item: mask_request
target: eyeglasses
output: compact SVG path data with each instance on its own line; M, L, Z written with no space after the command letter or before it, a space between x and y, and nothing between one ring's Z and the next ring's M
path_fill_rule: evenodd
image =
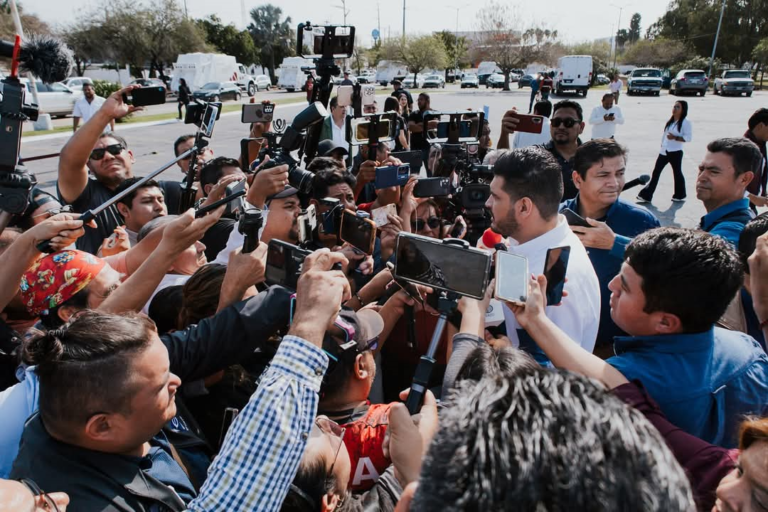
M32 493L35 498L35 502L38 503L41 497L43 501L42 508L46 510L50 510L55 512L59 512L60 510L55 501L37 485L34 481L27 479L21 479L20 483L24 484Z
M61 213L70 213L74 210L71 205L65 205L58 208L52 209L37 215L35 215L31 218L37 218L44 217L48 218L57 215Z
M114 145L109 145L103 148L99 148L92 150L90 155L90 159L98 161L104 158L105 152L109 152L111 155L116 156L120 154L125 148L120 144L112 144Z
M437 229L440 225L440 220L437 216L432 216L427 219L418 218L410 222L413 231L420 231L424 229L425 225L432 229Z
M334 436L339 439L339 444L330 469L328 472L329 477L333 474L333 469L338 458L342 444L343 444L346 431L346 428L340 426L339 424L325 416L317 416L315 423L319 430L325 434Z
M567 128L571 128L580 123L579 119L569 118L553 118L550 122L553 127L558 128L563 125Z

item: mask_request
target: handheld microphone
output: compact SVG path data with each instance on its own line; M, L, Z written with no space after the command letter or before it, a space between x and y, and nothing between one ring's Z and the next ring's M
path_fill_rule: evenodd
M647 174L643 174L636 178L625 183L625 184L622 190L623 191L630 189L639 185L646 185L650 181L651 177Z
M31 36L22 42L18 56L18 60L22 71L30 72L44 82L49 83L61 81L68 77L73 67L73 53L61 40L48 36ZM0 56L13 59L14 54L14 42L0 40Z

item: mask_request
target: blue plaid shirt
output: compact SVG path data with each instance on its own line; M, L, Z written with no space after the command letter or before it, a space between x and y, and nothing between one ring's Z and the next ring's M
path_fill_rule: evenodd
M209 469L209 475L197 498L190 503L188 509L195 512L220 510L235 511L278 511L281 507L299 464L316 417L319 389L329 361L323 351L300 337L286 336L246 407L231 426L219 455Z

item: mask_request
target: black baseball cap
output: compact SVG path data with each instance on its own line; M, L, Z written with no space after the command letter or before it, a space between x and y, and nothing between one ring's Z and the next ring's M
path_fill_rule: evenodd
M338 150L343 151L344 156L349 154L348 150L345 146L337 144L331 139L325 139L318 144L317 151L318 155L325 157L330 155L333 151Z
M272 195L267 198L267 202L268 202L274 199L280 199L289 197L298 194L299 190L289 185L285 186L284 190Z

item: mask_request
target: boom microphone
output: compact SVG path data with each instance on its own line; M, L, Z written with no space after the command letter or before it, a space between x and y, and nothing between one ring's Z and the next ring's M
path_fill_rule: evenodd
M646 174L644 174L628 182L626 182L622 190L623 191L630 189L639 185L646 185L650 181L651 177Z
M49 83L61 81L68 77L73 67L73 53L61 40L48 36L31 36L23 41L21 45L18 59L22 71L30 72L44 82ZM13 59L14 43L0 40L0 56Z

